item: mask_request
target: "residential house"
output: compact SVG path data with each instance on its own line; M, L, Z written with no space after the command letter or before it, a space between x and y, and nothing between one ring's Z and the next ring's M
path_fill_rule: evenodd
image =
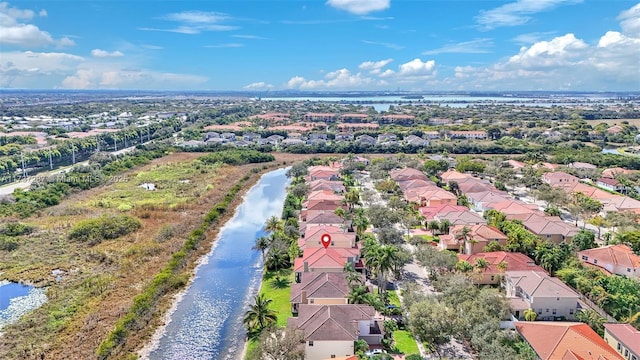
M356 248L347 249L343 248L328 248L320 247L318 248L306 248L303 252L303 256L295 259L294 266L294 270L296 277L296 282L300 282L303 273L312 272L336 272L340 273L344 271L344 268L347 263L353 263L356 270L362 270L364 267L360 258L360 251Z
M395 134L387 132L388 133L383 133L378 135L377 140L378 143L385 143L392 142L397 140L397 136Z
M339 169L327 166L310 166L308 172L309 172L308 179L310 181L322 179L331 181L335 181L339 179Z
M420 170L412 168L405 168L401 169L396 169L389 171L389 176L394 180L398 182L410 180L419 180L430 181L426 174ZM434 182L429 182L432 184Z
M321 240L323 235L328 234L331 238L331 243L328 247L345 248L356 248L356 234L352 232L348 232L338 226L332 225L319 225L319 226L306 227L304 235L299 241L300 247L304 249L318 247L323 247L323 244Z
M252 132L247 132L242 135L243 140L252 142L257 140L258 139L262 138L261 137L259 134Z
M369 118L369 114L359 113L346 113L339 116L339 118L340 122L347 123L361 123L365 122Z
M426 221L430 221L434 219L439 213L444 213L456 211L466 211L470 210L465 206L453 205L446 204L444 205L433 206L427 207L423 207L419 208L420 214L424 217Z
M356 139L356 142L359 143L363 143L367 144L374 145L377 143L377 140L371 136L364 134L363 135L359 135Z
M339 131L351 131L353 132L365 130L376 130L379 128L379 124L375 123L342 123L337 125L338 132Z
M607 190L615 192L619 192L624 190L625 186L618 182L617 180L613 178L608 178L602 177L597 180L596 184L597 186Z
M324 190L331 191L335 193L342 193L345 191L345 187L341 181L333 181L322 179L317 180L309 181L308 185L311 192L316 191Z
M486 139L487 135L486 131L450 131L449 133L449 137L454 138L476 139Z
M391 124L408 125L412 125L415 117L413 115L397 114L391 114L389 115L384 115L379 118L379 123L382 124Z
M612 134L617 134L625 130L624 129L622 126L618 125L614 125L606 129L607 133Z
M475 266L477 265L479 259L484 259L487 263L486 267L482 268L476 267L474 271L480 275L475 281L479 284L491 285L499 284L501 280L505 275L507 271L536 271L545 273L546 271L535 263L532 259L522 253L514 252L497 251L495 252L482 252L469 255L465 254L458 254L459 260L464 260Z
M623 358L593 330L587 324L576 322L529 322L524 321L516 323L516 330L531 346L541 360L622 360Z
M350 132L342 132L335 134L334 140L337 141L350 141L354 140L354 134Z
M235 133L225 132L220 134L221 137L230 141L234 141L236 140L236 136Z
M522 162L511 159L509 160L506 161L506 162L509 166L517 171L521 171L522 169L526 167L526 164Z
M324 122L331 122L335 121L336 115L337 114L329 113L308 113L303 116L304 121L317 122L319 121Z
M378 315L372 306L359 304L337 305L322 305L300 304L297 318L289 318L287 327L291 329L299 329L304 333L305 349L305 360L321 360L333 358L340 356L350 356L355 354L354 345L356 340L364 340L370 345L379 345L383 335L383 330L382 326L383 318Z
M453 194L436 186L431 186L427 187L424 187L408 189L404 194L406 201L418 204L418 207L446 205L446 204L453 205L457 205L457 197Z
M570 243L572 238L579 232L579 229L573 225L563 221L558 217L542 215L533 212L528 214L513 214L507 215L507 218L511 220L520 220L525 228L540 238L540 239L549 241L557 245L563 242Z
M603 170L601 176L605 178L615 178L619 175L630 175L634 173L635 173L635 171L617 167L614 168L608 168Z
M487 210L492 209L492 204L498 203L506 201L513 200L509 195L503 192L502 193L493 191L481 191L483 192L471 193L465 194L470 204L472 209L478 212L483 212Z
M412 189L429 187L433 187L436 186L435 183L430 180L415 179L411 179L413 180L399 181L397 182L400 189L404 192L408 191Z
M568 165L569 168L579 169L586 170L597 170L597 166L589 163L579 162L573 162Z
M578 252L578 257L581 261L604 269L608 272L612 274L622 275L640 279L640 256L636 255L630 247L623 244L617 245L610 245L598 248L589 249Z
M504 285L506 292L506 297L509 299L513 316L517 319L524 320L524 311L528 309L533 309L537 314L537 320L544 320L575 319L575 315L579 306L578 301L580 296L576 292L561 281L560 279L550 276L545 272L529 270L525 271L512 271L506 270Z
M326 272L313 273L302 273L301 282L292 284L290 299L293 314L298 314L299 304L331 305L348 304L348 297L350 292L350 288L346 278L346 273ZM361 275L363 282L365 277Z
M285 147L290 146L301 145L305 145L305 142L302 140L298 138L289 138L282 140L280 143L280 145Z
M432 140L439 139L441 136L439 132L437 131L425 131L427 132L423 132L423 136L428 140Z
M463 246L464 253L468 255L483 252L485 247L492 242L496 242L505 247L508 237L498 229L496 227L484 224L479 224L477 225L455 225L450 228L450 234L453 235L456 241ZM462 239L465 227L469 232L466 240Z
M429 123L433 125L447 125L452 123L452 120L447 118L431 118L430 120L429 118Z
M436 214L432 219L439 222L446 220L453 226L460 225L467 226L482 225L487 224L487 221L481 216L474 212L469 211L465 206L465 210L459 211L442 211Z
M457 181L459 191L464 194L468 194L481 192L485 192L504 193L504 192L497 190L494 185L487 181L473 177L470 177L465 179L461 179Z
M427 146L429 145L429 141L414 135L409 135L403 139L406 144L417 147Z
M541 180L545 183L553 187L567 187L572 188L579 183L579 178L569 174L562 172L548 172L542 175Z
M284 139L284 137L280 135L274 134L264 139L268 144L277 145Z
M640 331L629 324L618 324L608 323L604 325L604 340L614 349L627 360L640 360Z

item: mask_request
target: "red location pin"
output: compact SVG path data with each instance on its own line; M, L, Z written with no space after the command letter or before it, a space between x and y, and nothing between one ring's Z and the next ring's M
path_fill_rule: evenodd
M323 234L321 237L321 241L322 245L326 248L331 244L331 236L328 234Z

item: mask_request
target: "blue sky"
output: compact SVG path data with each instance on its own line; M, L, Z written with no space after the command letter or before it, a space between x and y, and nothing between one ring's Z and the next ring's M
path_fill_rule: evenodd
M640 90L640 2L618 0L341 0L305 1L292 0L174 1L94 1L61 0L0 2L0 88L15 88L253 90L259 91L288 89L311 90L457 90L472 91L495 90L586 90L591 91Z

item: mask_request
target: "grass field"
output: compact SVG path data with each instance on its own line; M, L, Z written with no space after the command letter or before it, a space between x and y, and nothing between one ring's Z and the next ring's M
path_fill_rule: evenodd
M418 346L414 338L409 331L405 330L397 330L393 332L393 336L397 350L402 353L407 355L414 354L419 354Z
M287 319L292 316L290 299L291 287L295 280L293 269L291 268L273 272L265 270L263 277L260 293L265 295L265 298L272 299L271 308L277 312L278 318L277 325L280 327L286 327Z
M398 307L401 307L401 303L397 293L397 290L390 290L386 293L388 293L389 299L389 303Z
M609 125L622 124L623 121L627 121L630 125L640 126L640 119L599 119L597 120L586 120L587 123L593 126L597 126L596 125L601 123L605 123Z

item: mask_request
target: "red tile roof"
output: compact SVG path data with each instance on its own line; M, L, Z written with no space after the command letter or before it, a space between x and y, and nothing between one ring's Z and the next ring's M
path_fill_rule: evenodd
M507 269L504 271L522 271L531 270L535 271L546 272L543 268L535 264L534 260L521 253L499 251L495 252L487 252L477 253L472 255L458 254L458 258L461 260L465 260L474 265L480 257L487 261L488 265L483 271L487 273L501 273L497 265L504 261L507 265Z
M630 247L623 244L612 245L580 251L578 254L579 258L584 255L592 258L596 258L601 265L610 264L630 268L640 268L640 256L636 255Z
M640 330L636 329L630 324L604 324L605 330L612 335L626 346L630 350L636 354L640 354Z
M593 359L620 360L624 359L586 324L582 323L556 322L516 322L516 329L533 348L542 360L566 359L565 355L569 350L576 358Z

